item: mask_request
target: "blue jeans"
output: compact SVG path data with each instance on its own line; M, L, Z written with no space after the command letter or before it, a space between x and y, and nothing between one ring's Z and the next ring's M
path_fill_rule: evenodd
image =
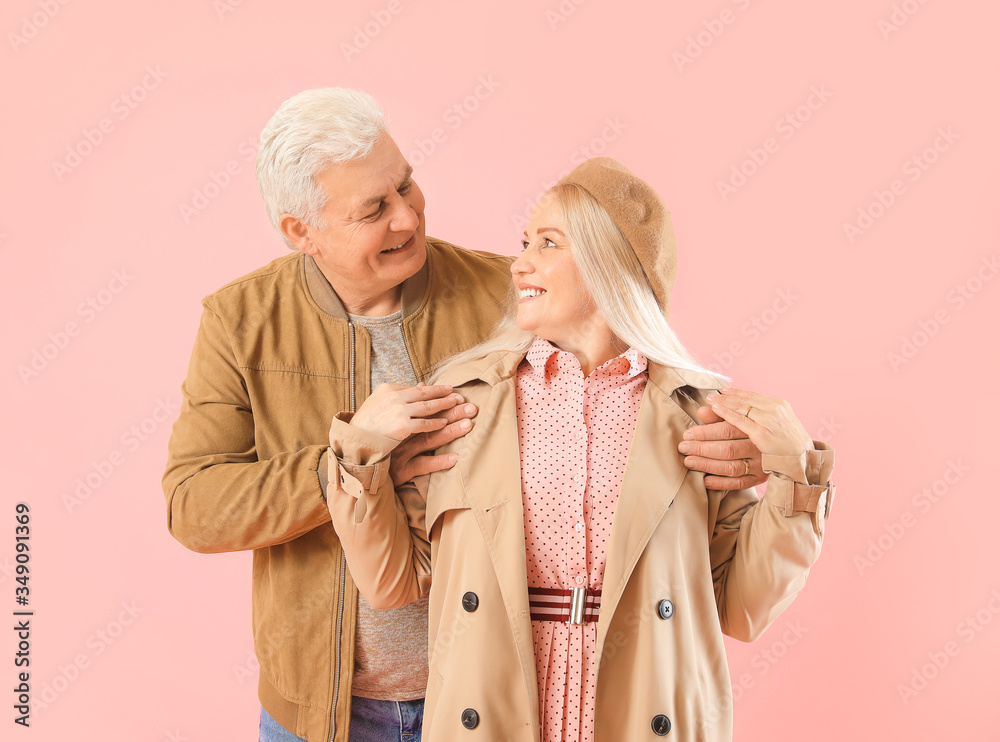
M420 742L424 703L423 699L408 701L383 701L353 696L351 709L350 742Z
M424 703L422 699L411 701L382 701L355 696L352 698L350 732L350 742L421 742L421 731ZM303 738L294 735L279 724L262 708L260 724L259 742L306 742Z

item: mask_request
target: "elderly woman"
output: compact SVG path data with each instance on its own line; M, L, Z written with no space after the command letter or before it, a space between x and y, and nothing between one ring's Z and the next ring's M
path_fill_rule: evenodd
M669 215L654 190L617 162L599 157L583 163L542 198L530 219L520 257L510 266L518 303L492 339L452 359L436 379L479 408L475 428L444 451L458 456L456 466L394 489L387 468L394 441L385 416L361 410L333 421L337 475L331 470L330 511L359 591L376 607L398 607L429 593L430 673L424 716L425 739L633 741L663 736L676 740L728 740L732 738L731 688L722 635L753 642L796 597L819 553L833 495L833 450L810 437L785 401L727 387L686 353L666 322L677 257ZM676 446L705 404L746 433L760 451L768 479L762 499L752 490L706 490L703 473L687 470Z

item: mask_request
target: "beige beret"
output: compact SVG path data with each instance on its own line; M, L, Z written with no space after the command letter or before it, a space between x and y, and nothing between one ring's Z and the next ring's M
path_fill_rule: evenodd
M663 202L652 188L620 163L610 157L598 157L587 160L559 181L557 185L574 184L583 188L601 204L629 241L642 267L665 316L669 319L669 298L675 281L677 257L675 237L670 216Z

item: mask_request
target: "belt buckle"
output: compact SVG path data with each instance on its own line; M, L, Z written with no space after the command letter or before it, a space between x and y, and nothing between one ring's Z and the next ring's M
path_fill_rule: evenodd
M585 616L587 592L587 587L574 587L571 592L569 617L566 623L569 625L582 625L585 621Z

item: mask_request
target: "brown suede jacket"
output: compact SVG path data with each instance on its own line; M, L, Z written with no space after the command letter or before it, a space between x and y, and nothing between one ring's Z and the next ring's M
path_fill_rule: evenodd
M350 323L343 306L313 259L298 252L280 258L207 296L183 390L183 407L173 428L163 483L170 533L185 546L202 554L254 549L252 626L260 669L259 694L262 705L281 725L312 742L347 742L354 657L357 591L332 524L325 496L330 424L336 413L353 411L370 393L370 341L365 329ZM415 373L423 381L440 361L483 340L498 320L510 286L509 257L471 251L428 237L425 267L403 284L402 304L405 341Z

